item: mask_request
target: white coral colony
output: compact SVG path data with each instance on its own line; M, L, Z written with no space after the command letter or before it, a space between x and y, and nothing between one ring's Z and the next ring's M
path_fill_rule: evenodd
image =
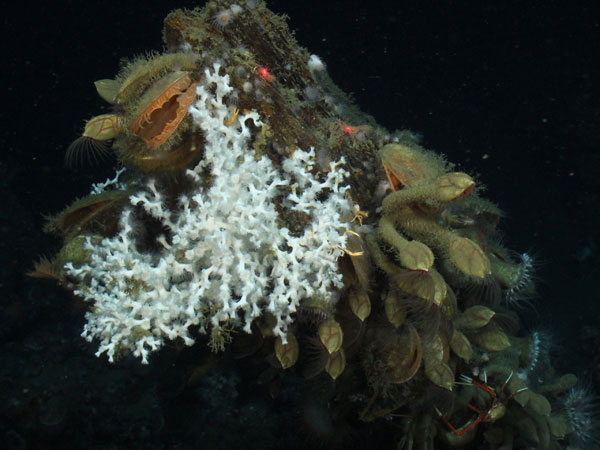
M220 330L223 325L240 327L249 332L252 321L267 311L277 318L272 333L285 339L287 329L301 300L316 296L333 299L332 291L343 286L336 262L346 245L345 222L351 214L351 207L344 195L348 188L341 183L348 174L342 167L343 160L331 164L324 180L320 181L311 172L315 164L313 148L306 152L297 148L278 170L267 156L258 157L249 144L251 135L248 123L261 127L258 114L252 111L240 114L232 125L228 125L231 114L224 99L232 92L228 75L219 75L220 64L216 63L211 69L205 69L203 82L196 88L197 99L189 110L194 125L204 134L204 158L187 174L195 186L193 193L181 196L177 213L168 209L163 194L152 179L142 190L129 197L131 205L140 207L169 230L171 238L160 237L161 250L158 255L138 251L135 219L131 208L124 209L120 221L120 233L97 242L88 236L85 248L92 254L87 262L78 267L67 263L68 274L85 286L75 293L94 303L82 335L89 340L100 339L98 354L106 353L111 362L123 350L130 351L147 363L149 354L164 345L165 339L182 338L188 346L194 342L189 332L190 326L199 325L201 332ZM275 201L278 196L282 208L301 211L312 219L303 233L292 233L286 228L279 228ZM212 179L209 187L203 182L208 170Z

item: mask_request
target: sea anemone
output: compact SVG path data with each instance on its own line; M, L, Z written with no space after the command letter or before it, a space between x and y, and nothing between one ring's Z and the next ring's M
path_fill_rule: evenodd
M232 4L230 7L230 10L235 17L241 13L242 13L243 9L240 5L236 4Z
M309 58L307 63L309 71L312 73L318 73L322 72L326 69L326 65L325 64L321 59L321 58L314 54L312 54Z
M488 255L490 262L493 276L497 281L502 291L502 296L508 307L515 309L520 309L527 306L533 307L530 300L535 294L534 272L535 266L533 257L529 253L517 254L513 254L500 246L496 246Z
M507 304L513 306L517 306L524 303L527 303L533 292L534 288L533 282L534 266L534 260L527 252L520 255L521 261L509 287L504 294Z
M598 436L598 418L600 410L597 397L586 388L579 386L571 389L564 400L564 406L566 415L568 419L571 437L575 444L588 444L591 442L600 443Z
M213 23L215 27L222 31L232 23L235 15L231 9L226 9L218 12L213 18Z
M538 330L534 330L528 340L526 349L521 356L523 368L516 374L522 379L532 386L536 386L543 382L543 376L549 365L550 360L551 338L550 334L544 331Z

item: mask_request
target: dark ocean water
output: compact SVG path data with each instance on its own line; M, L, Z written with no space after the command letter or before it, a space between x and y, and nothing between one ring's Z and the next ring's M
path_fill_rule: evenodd
M323 59L333 80L385 128L408 128L423 136L422 145L444 154L460 168L476 174L487 187L485 194L507 213L501 224L506 245L520 252L531 252L536 259L538 287L533 307L521 313L528 329L542 328L552 334L554 365L559 372L575 372L600 393L600 86L600 6L595 2L480 2L476 6L455 2L424 3L337 1L280 1L267 2L275 12L286 14L300 44ZM2 120L0 178L3 193L0 247L0 438L3 448L111 448L324 448L314 436L307 440L297 412L303 380L286 378L276 401L255 389L256 370L225 358L202 380L187 390L180 368L173 365L173 351L166 349L146 367L129 358L113 365L93 355L96 347L81 339L84 309L52 282L24 277L38 255L56 252L60 242L42 232L44 216L58 212L75 197L87 194L90 184L111 177L114 160L75 171L63 167L64 149L80 133L83 121L102 109L92 81L112 77L121 58L161 48L162 19L172 8L197 6L195 2L63 2L36 7L14 3L2 18L4 106L0 113ZM395 448L378 436L358 436L356 442ZM203 370L192 349L184 359L190 372Z

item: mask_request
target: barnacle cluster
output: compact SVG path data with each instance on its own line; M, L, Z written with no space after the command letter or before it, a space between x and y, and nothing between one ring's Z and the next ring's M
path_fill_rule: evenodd
M475 178L454 169L445 159L421 147L408 131L389 132L357 108L332 82L319 58L298 46L283 19L268 10L262 1L211 1L202 9L173 11L165 20L163 35L167 50L128 61L114 79L95 82L99 95L113 106L114 113L94 117L68 152L73 155L109 141L126 173L95 190L48 221L47 230L59 234L65 242L53 261L41 260L31 275L54 278L81 297L97 291L98 280L82 269L98 256L93 249L110 239L136 237L132 251L150 267L159 252L179 246L176 228L190 209L211 206L186 201L197 189L210 190L218 181L205 154L216 139L193 119L201 106L212 115L222 102L230 107L220 126L230 127L253 116L243 127L246 156L274 171L286 171L294 157L305 162L305 186L336 178L330 171L344 170L347 206L338 219L344 226L331 231L341 243L325 251L336 262L340 282L331 282L317 294L307 295L288 282L278 286L290 300L288 328L279 328L274 310L246 301L247 285L229 294L236 303L223 320L193 324L208 333L211 349L229 351L265 366L258 380L275 395L281 378L290 372L305 376L310 407L315 408L315 392L329 385L324 415L349 424L366 439L375 432L386 435L391 448L558 449L581 428L581 416L558 406L578 382L575 376L556 374L539 335L523 332L514 304L533 293L531 258L525 254L519 257L501 245L496 229L503 214L497 206L480 196ZM285 229L290 242L315 224L315 213L285 207L286 200L298 195L291 183L272 196L278 229ZM157 286L151 281L104 279L100 283L123 283L117 303L144 295ZM158 347L141 306L132 313L139 326L132 337ZM168 289L195 278L190 273L170 271ZM183 247L169 255L172 265L185 264L193 250ZM209 317L223 317L223 303L210 302L199 312ZM299 283L314 283L323 273L318 267L310 274L298 268ZM257 307L242 333L238 317ZM212 76L227 79L226 91L206 80ZM196 105L200 91L219 100ZM307 244L301 244L296 263L312 250ZM319 435L319 439L339 440L338 428L332 427L330 436ZM271 293L276 287L264 278L261 292ZM245 189L237 172L228 182ZM328 187L317 195L321 201L337 188ZM206 270L208 262L198 259L193 270ZM220 204L214 215L227 216L226 205ZM122 234L134 216L136 230ZM116 359L127 353L126 346L113 352ZM272 255L276 249L261 249L262 255ZM252 248L247 241L240 251Z

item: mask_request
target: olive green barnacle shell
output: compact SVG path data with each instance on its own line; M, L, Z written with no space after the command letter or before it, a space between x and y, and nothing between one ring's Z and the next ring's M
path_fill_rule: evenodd
M293 333L288 332L287 337L287 343L284 344L281 337L277 337L274 344L275 354L283 369L286 369L292 366L297 362L299 354L299 347L297 339Z
M425 360L425 373L428 379L435 384L440 387L447 390L452 391L454 384L454 372L444 361L437 359L431 359L429 360Z
M474 334L470 336L471 340L480 347L485 350L495 352L504 350L512 345L511 344L510 341L505 333L499 330L490 329L492 330L486 330L480 333Z
M329 358L325 368L326 372L335 380L342 374L345 368L346 364L346 359L344 351L342 348L338 350L329 355Z
M334 353L340 349L342 345L343 339L343 332L341 326L337 321L330 319L320 324L318 331L318 335L320 340L327 350L330 355Z
M352 311L362 322L369 316L371 312L371 303L369 297L367 293L361 290L357 289L353 289L349 294L349 303Z
M454 321L454 324L457 328L462 329L473 330L482 328L487 325L494 316L495 312L489 308L481 305L477 305L467 309L463 314Z
M389 291L384 300L384 307L386 316L392 325L397 328L401 326L405 322L407 314L406 306L401 298L395 290Z
M421 366L423 359L423 349L420 337L415 327L408 322L400 331L396 345L391 346L387 352L386 361L387 373L389 374L391 382L397 384L405 383L413 378Z
M550 415L552 408L550 403L545 396L534 392L530 391L529 396L529 401L526 408L533 410L538 415L546 417Z
M473 350L471 344L467 337L461 332L455 328L450 342L450 346L453 352L461 358L467 362L472 358Z

